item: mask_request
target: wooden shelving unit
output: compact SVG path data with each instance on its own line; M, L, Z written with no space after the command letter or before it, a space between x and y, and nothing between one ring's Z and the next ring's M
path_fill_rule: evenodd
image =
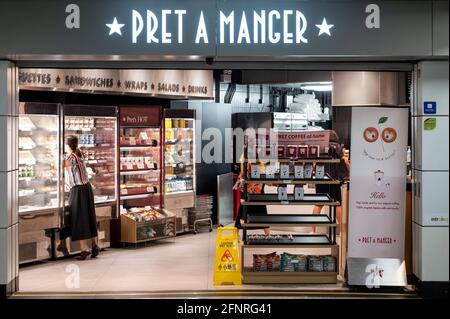
M268 179L263 177L259 179L249 179L247 165L244 165L244 198L241 202L245 213L246 219L242 226L244 239L241 244L242 254L243 284L250 284L333 284L337 282L339 262L339 247L336 243L336 206L341 205L327 194L304 195L303 200L294 200L293 195L288 195L288 200L284 201L279 200L276 194L259 195L255 194L248 194L247 183L255 183L279 185L286 184L325 184L336 185L341 182L332 179L328 174L325 179L279 179L279 175L275 175L276 179ZM256 271L244 265L245 255L250 249L273 249L278 247L284 249L322 248L331 250L331 256L336 258L335 272L296 271L292 272L276 271ZM313 235L309 234L293 235L291 239L284 238L277 240L255 240L247 237L247 231L256 228L267 228L272 226L281 227L304 227L319 226L328 228L328 234ZM330 207L330 215L264 215L247 213L248 208L255 205L321 205ZM313 159L278 159L277 162L290 163L320 163L337 164L341 160L328 158L317 158ZM252 161L244 161L248 163Z

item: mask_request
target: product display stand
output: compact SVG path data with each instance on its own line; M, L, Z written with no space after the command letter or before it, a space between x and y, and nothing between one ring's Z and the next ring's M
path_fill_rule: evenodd
M246 218L243 227L242 262L244 284L277 284L312 283L331 284L337 282L339 262L339 247L336 243L336 206L341 205L327 194L305 194L302 200L295 200L293 195L288 195L286 200L279 200L277 194L248 194L248 183L254 183L280 185L331 184L339 184L339 181L333 180L328 174L320 179L313 178L305 179L280 179L279 174L273 174L274 178L268 179L264 174L260 174L260 179L248 177L247 154L245 154L244 175L244 197L241 201ZM333 272L325 271L257 271L244 265L245 255L249 250L262 248L269 249L277 247L294 249L305 248L326 248L331 249L331 256L336 258L335 268ZM328 215L297 214L293 215L266 215L253 213L248 213L248 208L254 205L312 205L329 206L330 210ZM256 240L248 236L248 230L266 228L270 228L272 225L278 228L289 227L312 227L319 226L328 228L328 234L300 234L287 237L275 235L267 240L262 234L262 239ZM316 158L314 159L276 159L280 163L301 164L338 164L341 160L329 158ZM256 160L251 163L260 163Z
M162 172L163 168L162 151L161 108L156 106L147 107L137 106L120 106L120 142L119 147L120 165L119 169L120 175L120 191L119 196L121 208L121 243L137 244L176 236L176 217L170 211L163 209L162 183Z

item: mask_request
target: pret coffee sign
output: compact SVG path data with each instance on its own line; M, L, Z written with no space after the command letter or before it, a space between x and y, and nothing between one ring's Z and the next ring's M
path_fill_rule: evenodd
M350 187L348 245L348 256L363 258L397 258L402 259L404 255L404 224L406 189L406 157L408 126L408 110L404 108L369 108L352 108Z
M108 92L142 94L158 96L205 98L213 98L213 76L212 71L204 70L121 70L99 69L19 69L19 84L21 88L36 89L47 89L65 91L98 92Z

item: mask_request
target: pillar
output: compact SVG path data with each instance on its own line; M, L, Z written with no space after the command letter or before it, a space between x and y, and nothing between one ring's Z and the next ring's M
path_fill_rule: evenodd
M17 69L13 63L0 60L0 299L4 298L18 290L18 185L18 102Z
M415 75L415 105L413 109L413 146L414 150L413 165L414 184L413 195L413 272L418 280L418 289L422 296L432 298L448 296L449 272L449 231L448 227L449 213L449 92L449 61L424 61L417 65Z

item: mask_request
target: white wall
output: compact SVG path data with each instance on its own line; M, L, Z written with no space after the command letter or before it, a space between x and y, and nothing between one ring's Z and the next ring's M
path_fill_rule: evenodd
M449 208L449 188L448 183L449 171L449 61L426 61L418 64L416 71L416 95L414 101L412 125L414 130L413 145L415 149L413 163L414 185L413 194L414 198L413 203L413 273L423 282L449 282L449 243L448 230ZM424 102L433 102L437 102L437 111L435 115L424 113ZM433 118L436 122L436 128L426 129L424 123Z
M0 61L0 299L3 292L11 293L15 291L18 280L18 196L17 188L18 168L18 125L17 104L18 90L16 85L17 81L17 70L14 65L6 61Z

